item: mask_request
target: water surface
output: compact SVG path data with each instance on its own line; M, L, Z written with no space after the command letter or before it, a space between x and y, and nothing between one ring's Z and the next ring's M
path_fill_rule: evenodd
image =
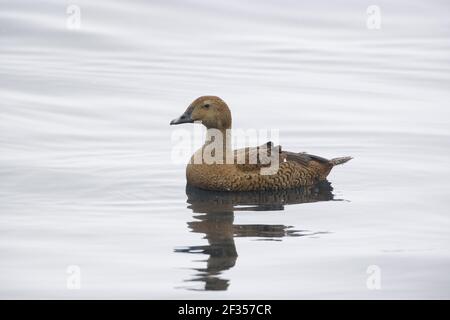
M382 14L381 30L369 30L366 26L366 3L359 1L221 1L75 1L81 10L81 27L78 31L66 28L66 10L71 1L0 1L0 118L0 297L5 298L265 298L269 299L332 298L450 298L449 168L450 148L450 52L448 3L444 1L377 1ZM327 157L352 155L354 160L334 170L329 177L333 190L326 192L241 196L193 193L186 189L184 164L171 162L173 128L168 125L195 97L206 94L220 95L232 107L234 128L280 129L280 142L285 150L305 151ZM67 290L67 266L81 267L81 290ZM369 290L366 284L368 267L374 265L381 269L381 290Z

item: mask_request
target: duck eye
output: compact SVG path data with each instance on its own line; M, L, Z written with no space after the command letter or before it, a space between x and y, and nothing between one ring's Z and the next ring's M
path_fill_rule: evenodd
M203 105L203 107L207 109L211 106L209 104L207 104Z

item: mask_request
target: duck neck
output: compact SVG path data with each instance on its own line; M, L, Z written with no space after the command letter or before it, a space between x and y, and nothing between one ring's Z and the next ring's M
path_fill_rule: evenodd
M214 160L218 162L223 161L223 163L226 163L226 159L232 154L231 143L231 128L222 129L212 128L208 128L206 132L206 137L205 142L202 148L204 157L208 157L210 155Z

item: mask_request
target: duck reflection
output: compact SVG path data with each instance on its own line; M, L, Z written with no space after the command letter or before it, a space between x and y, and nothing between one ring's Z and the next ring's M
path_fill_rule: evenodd
M221 278L221 273L233 267L236 263L238 255L234 241L234 237L254 237L260 240L278 240L287 236L302 236L319 234L302 230L295 230L291 226L262 224L234 224L234 211L264 211L283 210L285 205L333 200L332 188L328 180L312 187L277 191L241 192L221 192L201 190L188 185L186 189L188 208L195 212L194 221L188 222L188 226L191 232L204 234L209 244L200 246L192 246L175 249L176 252L181 252L208 255L205 268L194 268L195 276L188 281L202 282L204 286L203 290L227 290L230 280Z

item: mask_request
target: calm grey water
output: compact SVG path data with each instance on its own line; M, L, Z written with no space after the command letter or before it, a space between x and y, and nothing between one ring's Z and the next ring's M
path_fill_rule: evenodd
M0 298L189 298L193 299L240 298L294 299L307 298L450 298L450 201L448 184L450 179L450 26L448 1L304 1L62 1L15 1L0 1ZM206 94L220 95L232 108L235 128L280 129L279 140L285 150L305 151L327 157L351 155L356 159L334 170L329 177L333 190L316 190L310 194L228 195L205 194L186 190L183 164L171 161L173 127L168 125L195 97ZM381 30L366 28L366 8L373 3L381 7ZM76 3L81 10L81 29L67 28L67 6ZM67 289L68 265L81 268L80 290ZM379 269L380 290L367 286L371 265Z

